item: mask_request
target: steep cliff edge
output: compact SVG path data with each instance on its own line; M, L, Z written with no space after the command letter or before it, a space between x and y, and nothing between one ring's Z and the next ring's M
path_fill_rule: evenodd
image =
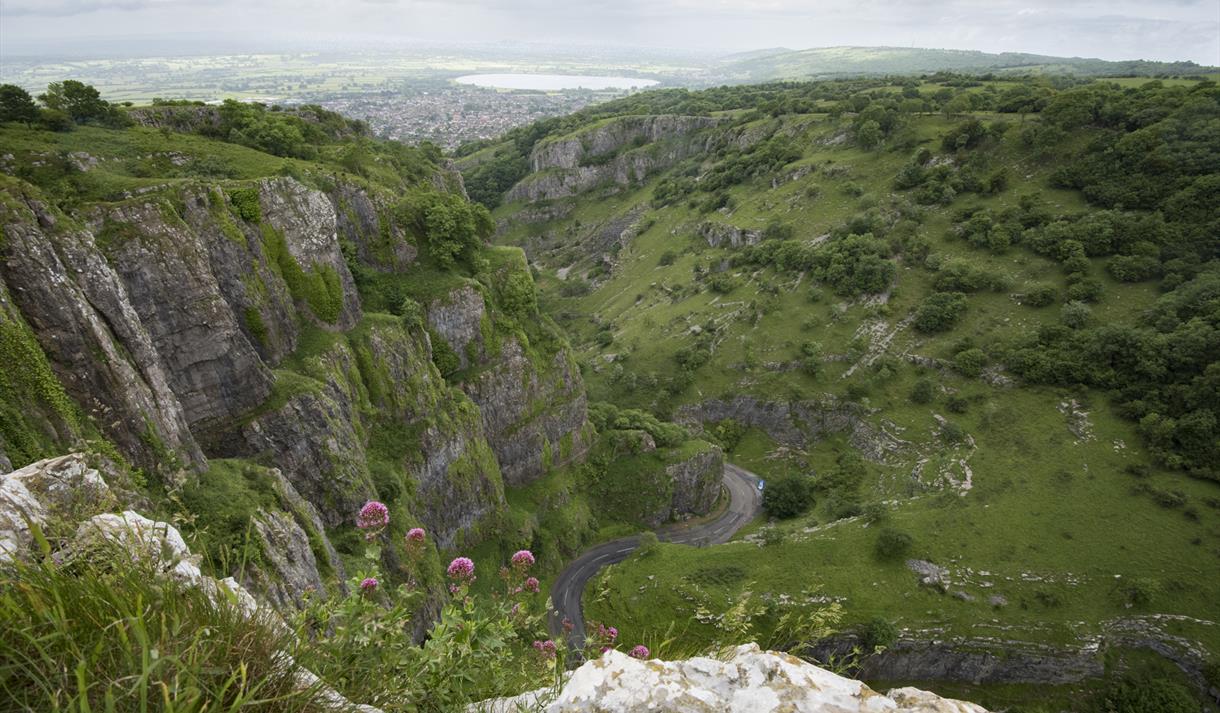
M326 191L291 176L222 183L181 180L62 211L29 182L5 178L0 206L0 328L4 333L4 352L19 369L2 377L0 445L6 469L93 442L112 442L118 454L168 485L195 494L213 488L242 497L274 490L257 508L208 502L261 553L250 580L276 602L292 602L341 568L355 513L368 499L382 499L400 512L395 522L425 525L442 549L485 539L505 506L500 460L515 482L524 482L582 453L590 434L580 376L553 326L545 339L519 324L538 320L531 302L511 315L501 307L497 281L530 282L523 260L498 257L480 282L415 260L428 234L414 231L394 214L392 197L364 181L313 177ZM391 313L365 313L357 278L400 297L373 301L396 314L421 280L480 285L478 300L460 301L447 312L454 322L481 325L495 349L457 349L476 358L464 380L442 376L432 340L455 337L439 320L437 330ZM201 524L195 535L244 552L248 544ZM272 468L279 482L269 490L254 481L271 478L261 466ZM462 188L438 169L436 186Z
M702 131L716 125L719 120L708 117L665 115L620 117L586 127L575 133L541 142L533 148L529 158L532 173L513 186L506 195L507 202L532 202L568 197L605 185L624 187L644 181L647 177L708 149L712 137Z

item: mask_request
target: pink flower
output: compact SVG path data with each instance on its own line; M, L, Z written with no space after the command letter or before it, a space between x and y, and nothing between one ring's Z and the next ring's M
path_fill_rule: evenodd
M643 660L648 658L650 654L649 650L646 646L640 645L636 645L629 653L630 656L634 658Z
M363 579L359 586L362 592L371 592L377 589L379 582L376 578L370 577Z
M527 569L535 563L535 556L528 550L520 550L512 555L511 560L512 565L517 568L522 570Z
M612 650L612 646L607 645L600 647L599 653L602 654L606 653L608 651Z
M474 573L474 564L472 560L466 557L456 557L450 564L447 569L447 575L451 578L457 580L472 580Z
M610 640L615 640L618 636L618 630L614 627L609 627L607 630L607 634Z
M423 543L426 536L425 529L418 527L410 529L407 533L406 536L408 543Z
M388 509L383 503L376 501L369 501L361 508L357 520L357 528L368 531L365 539L372 539L378 532L389 524L389 516Z
M547 639L549 640L535 640L532 645L544 658L551 659L555 658L557 650L557 646L553 640Z
M528 577L524 584L524 589L529 592L534 593L538 593L540 589L540 581L535 577Z

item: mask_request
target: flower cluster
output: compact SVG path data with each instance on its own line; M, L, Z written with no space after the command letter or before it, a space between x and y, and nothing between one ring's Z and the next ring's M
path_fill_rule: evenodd
M379 585L379 581L374 577L367 577L361 581L360 586L361 592L370 593L376 590Z
M407 532L405 539L405 550L408 558L413 561L418 561L424 556L426 535L424 528L414 527Z
M529 569L535 562L535 556L528 550L520 550L513 554L510 561L514 568L521 570Z
M592 632L588 639L586 646L587 650L595 650L599 655L614 648L619 633L617 628L597 622L589 622L589 630Z
M371 541L389 524L389 514L388 509L383 503L376 501L368 501L361 509L357 518L357 527L365 532L365 539Z
M637 645L628 653L631 657L642 660L649 659L650 651L645 645Z
M540 581L535 577L530 576L526 579L523 585L525 591L532 593L538 593L540 590Z
M461 581L474 581L474 564L472 560L466 557L457 557L451 561L446 571L448 577Z
M557 652L557 647L555 642L550 639L545 640L535 640L532 645L534 649L540 653L545 659L552 659L556 658Z

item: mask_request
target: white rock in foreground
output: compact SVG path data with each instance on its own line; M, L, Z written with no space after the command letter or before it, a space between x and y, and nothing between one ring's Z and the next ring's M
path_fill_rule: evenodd
M943 698L914 688L894 689L885 697L858 681L845 678L784 653L762 651L755 643L737 647L727 660L700 658L669 662L657 660L639 661L614 650L578 668L555 700L541 709L536 702L541 692L534 692L512 699L502 699L472 706L471 710L492 713L514 713L518 710L543 710L547 713L632 713L643 710L658 713L769 713L987 713L976 704Z

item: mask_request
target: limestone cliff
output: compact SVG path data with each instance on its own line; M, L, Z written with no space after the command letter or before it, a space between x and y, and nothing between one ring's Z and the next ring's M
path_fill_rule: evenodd
M0 191L0 351L15 368L0 378L0 464L5 469L92 443L112 442L119 456L190 492L270 492L269 506L246 508L233 526L250 534L270 557L260 560L250 582L277 603L291 603L343 565L329 537L351 529L355 513L368 498L397 503L398 521L425 525L442 549L487 537L504 506L503 481L524 482L583 452L589 434L583 384L564 343L518 326L542 320L536 314L510 318L499 305L495 282L526 267L519 257L446 300L427 305L431 330L389 314L365 314L355 274L383 274L396 285L413 285L399 274L415 265L419 240L390 216L391 195L358 183L328 180L323 191L295 178L279 177L219 185L193 181L170 184L63 212L22 181L5 180ZM450 384L435 366L433 336L452 341L468 372ZM273 468L275 475L216 465L215 458ZM462 191L452 172L437 171L437 186ZM246 474L225 481L225 468Z
M692 116L655 115L620 117L587 127L575 133L538 143L530 154L531 173L508 191L505 200L531 202L571 196L604 185L624 187L640 182L654 173L707 150L712 139L702 131L718 124L715 118Z

